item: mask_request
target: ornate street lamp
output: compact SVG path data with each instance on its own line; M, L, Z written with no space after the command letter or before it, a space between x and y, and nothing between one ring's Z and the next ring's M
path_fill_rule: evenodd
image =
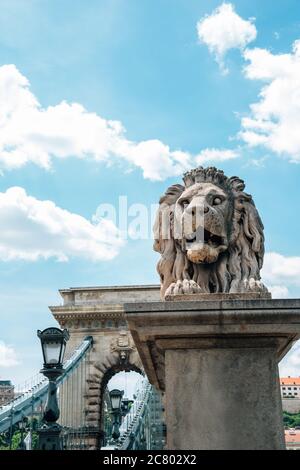
M63 361L66 344L69 338L69 333L66 329L62 330L53 326L42 331L38 330L37 334L40 339L41 343L44 361L43 369L40 371L49 379L48 394L47 400L43 416L43 425L39 431L39 448L42 450L57 450L61 449L61 443L60 439L61 427L56 421L58 420L60 413L57 398L57 380L63 372Z
M113 424L112 435L113 439L117 440L120 436L119 428L121 424L121 401L125 391L121 391L117 389L113 389L115 390L110 391L109 396L110 394L111 407L113 418Z

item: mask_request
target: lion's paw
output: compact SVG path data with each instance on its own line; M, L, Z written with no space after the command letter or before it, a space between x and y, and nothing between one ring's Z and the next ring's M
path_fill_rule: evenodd
M185 279L184 281L179 280L175 283L170 284L168 288L165 293L165 296L170 295L182 294L186 294L201 293L201 289L199 285L194 281Z
M259 280L255 280L254 278L250 278L249 280L244 280L243 284L244 284L245 293L246 292L255 292L259 293L264 292L264 293L268 292L268 290L264 284Z

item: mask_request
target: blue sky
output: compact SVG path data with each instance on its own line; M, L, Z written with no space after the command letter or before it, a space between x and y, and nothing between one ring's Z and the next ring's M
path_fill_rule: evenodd
M247 191L252 194L264 222L267 254L264 280L276 296L299 297L300 285L299 210L300 140L296 126L300 116L300 101L296 91L300 86L300 56L296 41L300 39L300 9L298 0L270 1L240 0L222 5L221 1L179 0L88 0L0 0L0 192L3 196L0 218L5 231L0 240L1 323L0 350L0 377L20 382L36 372L40 364L40 353L35 331L53 323L47 306L59 303L58 288L77 286L157 283L156 264L157 256L152 250L152 240L129 240L121 247L112 226L106 227L107 240L101 244L95 241L96 231L92 218L101 203L117 204L120 195L128 196L128 204L139 203L150 207L171 183L180 182L182 171L196 163L213 164L223 169L228 176L237 175L245 179ZM300 375L300 355L298 347L283 371ZM70 243L63 226L65 215L75 236ZM215 27L217 20L235 31L234 35ZM32 222L31 213L36 210L47 222ZM110 121L121 123L124 131ZM84 245L78 249L78 237Z

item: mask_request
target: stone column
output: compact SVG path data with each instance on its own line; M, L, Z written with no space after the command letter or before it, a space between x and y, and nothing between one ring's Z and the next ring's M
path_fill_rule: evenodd
M285 449L282 410L277 362L282 359L300 334L300 300L285 300L255 299L241 295L211 294L210 300L202 300L197 293L192 301L150 302L125 305L127 321L150 382L166 394L167 444L168 449L270 449Z

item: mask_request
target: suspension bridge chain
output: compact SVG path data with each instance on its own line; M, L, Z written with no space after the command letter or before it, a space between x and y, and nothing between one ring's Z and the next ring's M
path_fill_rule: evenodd
M141 422L145 416L146 407L149 400L149 396L151 391L151 387L150 383L145 382L143 387L134 402L134 404L129 413L126 415L120 428L120 437L119 442L116 449L123 450L129 449L132 445L132 441L138 434L138 429L141 425Z

